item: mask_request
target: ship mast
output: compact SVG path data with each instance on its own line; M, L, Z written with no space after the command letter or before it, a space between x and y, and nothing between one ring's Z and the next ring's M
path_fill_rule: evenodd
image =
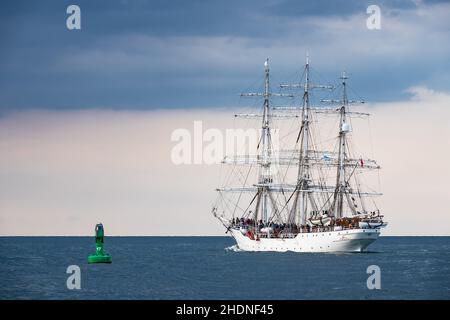
M275 93L270 92L270 78L269 59L266 59L264 66L264 88L263 92L242 93L241 97L263 97L263 114L235 114L235 117L254 118L262 118L261 129L261 134L258 145L256 158L250 162L258 164L258 182L252 186L232 187L217 188L216 190L220 192L247 192L256 193L249 206L256 202L253 217L255 222L260 219L267 223L274 216L279 216L278 206L272 193L275 192L284 192L285 188L283 184L273 185L273 173L271 169L272 162L275 161L273 153L273 145L270 125L272 116L270 102L270 97L295 97L291 94ZM237 165L248 163L248 159L249 155L244 156L237 155L233 157L225 157L222 163ZM269 210L271 207L273 214L269 217Z
M296 211L298 205L298 201L300 197L299 223L300 225L304 224L306 219L307 205L307 191L310 178L310 173L308 161L309 139L309 114L310 110L309 87L309 57L307 54L305 68L305 77L303 97L302 116L302 130L300 156L300 163L298 173L296 197L295 196L293 210Z
M272 182L270 168L270 161L271 153L270 128L269 124L270 112L269 99L270 95L269 90L269 59L266 59L264 65L265 69L264 90L264 108L262 122L262 149L261 153L262 157L259 178L260 189L259 192L259 197L262 197L262 203L261 204L262 214L261 214L263 222L267 222L267 211L268 189L266 185ZM261 199L257 199L257 203L260 203Z
M310 172L310 165L309 161L310 157L310 116L311 112L310 99L310 91L315 88L326 89L333 89L333 86L323 85L312 85L310 82L310 70L309 55L307 54L305 67L304 68L304 74L305 76L303 84L285 85L281 85L282 88L291 87L303 87L302 108L302 122L299 134L300 145L299 156L299 163L296 187L294 194L293 203L289 217L289 222L295 222L295 218L298 213L298 220L300 225L304 225L307 219L308 203L308 197L311 179Z
M270 96L273 95L270 91L270 78L269 59L266 59L264 66L264 93L251 93L241 94L241 96L262 96L264 100L263 109L261 135L260 141L261 145L259 156L261 160L260 162L258 182L257 187L256 202L254 216L254 220L257 221L260 216L264 223L268 222L268 199L271 198L270 191L270 187L273 180L270 165L271 167L272 145L270 127ZM273 203L274 207L277 204Z
M332 213L333 211L336 218L342 218L343 214L343 209L344 195L346 192L346 179L345 162L347 157L346 152L346 136L351 130L350 126L347 122L347 116L346 116L348 104L346 81L347 77L345 72L343 72L340 78L342 82L342 96L341 105L339 110L340 116L339 135L338 162L337 171L336 186L332 208Z

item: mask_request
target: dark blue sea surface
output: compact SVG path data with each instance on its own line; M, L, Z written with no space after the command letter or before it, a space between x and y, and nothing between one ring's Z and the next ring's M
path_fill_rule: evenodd
M112 255L113 263L109 265L88 265L87 256L95 251L94 237L1 237L0 242L0 299L450 299L450 237L382 237L368 248L372 251L365 253L332 254L306 253L259 253L237 252L232 249L233 239L226 237L105 237L105 251ZM81 290L69 290L65 284L69 275L65 272L69 265L78 265L81 270ZM368 265L378 265L381 270L381 290L368 290L366 283L369 276L366 272Z

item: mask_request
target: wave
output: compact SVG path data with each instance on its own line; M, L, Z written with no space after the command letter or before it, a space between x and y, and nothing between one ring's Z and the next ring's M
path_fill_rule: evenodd
M225 250L228 251L238 252L242 252L244 250L240 249L236 244L229 247L226 247Z

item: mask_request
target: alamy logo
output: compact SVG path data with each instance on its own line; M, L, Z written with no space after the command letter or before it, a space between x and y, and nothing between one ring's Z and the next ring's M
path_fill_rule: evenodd
M81 28L81 10L79 6L77 5L69 5L66 10L66 13L71 15L67 17L66 24L66 25L69 30L80 30Z
M66 282L67 287L70 291L75 289L80 290L81 288L81 271L79 266L75 265L71 265L67 267L66 273L71 274L68 278Z
M367 288L370 290L377 289L381 289L381 271L379 266L375 265L371 265L367 268L366 272L370 275L367 280Z
M179 128L173 131L171 135L171 141L177 143L172 147L171 154L171 160L176 165L197 164L220 164L224 159L225 155L229 156L229 160L245 164L258 159L258 153L261 146L261 130L253 129L226 129L225 131L215 128L211 128L204 130L202 121L194 121L193 130L183 128ZM270 147L271 151L270 160L273 166L273 170L277 170L277 164L279 149L279 129L270 129ZM233 158L233 155L248 155L245 157Z
M367 14L370 14L366 21L366 25L369 30L380 30L381 28L381 11L379 6L377 5L369 5L366 10Z

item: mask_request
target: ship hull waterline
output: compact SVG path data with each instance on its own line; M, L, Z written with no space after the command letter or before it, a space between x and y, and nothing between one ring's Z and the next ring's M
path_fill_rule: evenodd
M242 233L239 229L232 228L228 231L235 240L238 248L243 251L250 251L255 252L260 251L267 252L271 251L276 252L285 252L289 251L298 252L364 252L370 244L377 240L380 234L380 229L353 229L336 231L322 232L300 233L292 238L266 238L252 239Z

